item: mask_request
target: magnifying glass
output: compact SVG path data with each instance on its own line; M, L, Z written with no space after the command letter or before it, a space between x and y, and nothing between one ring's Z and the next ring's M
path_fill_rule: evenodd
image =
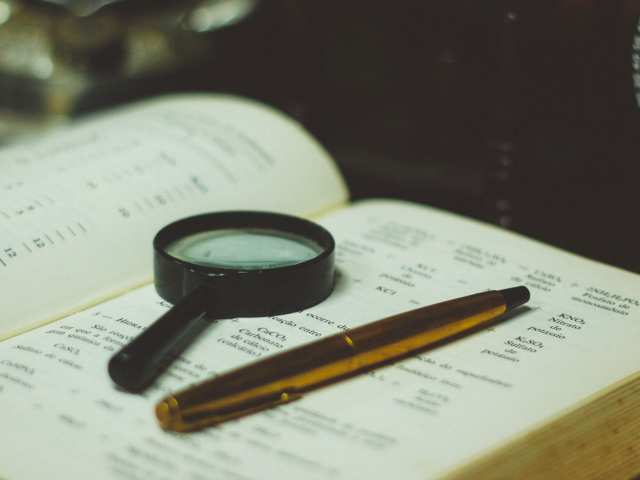
M162 370L167 364L196 337L201 318L218 319L279 315L303 310L319 303L329 296L334 284L335 243L331 234L324 228L305 219L281 214L245 211L233 211L207 214L183 219L169 225L159 231L154 240L154 277L156 290L161 297L175 306L112 357L108 366L108 372L113 381L124 389L134 392L142 391Z

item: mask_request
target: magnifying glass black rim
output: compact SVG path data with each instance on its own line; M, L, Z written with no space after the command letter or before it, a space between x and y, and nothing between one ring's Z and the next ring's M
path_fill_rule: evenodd
M157 253L164 256L168 259L194 270L201 270L223 275L228 274L250 274L263 275L273 271L277 268L253 269L239 269L207 266L179 259L166 252L166 248L176 241L188 236L213 230L234 229L255 229L285 233L303 237L318 245L323 251L309 260L292 265L277 267L279 269L295 268L308 263L321 262L335 251L335 241L329 232L319 225L307 220L297 217L269 212L251 211L226 211L199 215L185 218L166 226L158 232L154 240L154 248Z
M215 318L254 317L289 313L307 308L323 301L333 290L335 255L335 242L331 234L321 226L301 218L278 213L255 211L225 211L194 216L177 221L160 230L154 240L154 274L156 290L166 300L175 304L201 284L205 282L214 286L216 293ZM304 238L319 246L323 250L316 257L296 264L273 268L247 270L206 266L179 259L166 252L166 248L174 242L187 236L208 231L226 229L256 229L290 234Z

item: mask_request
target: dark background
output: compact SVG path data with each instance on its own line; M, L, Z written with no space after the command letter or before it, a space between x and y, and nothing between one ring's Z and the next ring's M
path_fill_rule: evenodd
M612 0L583 2L400 1L391 8L386 1L318 2L308 9L312 44L310 60L314 83L307 97L307 124L335 156L343 170L355 197L384 196L407 198L504 225L516 231L597 260L640 272L639 236L640 232L640 118L632 82L631 48L638 15L638 3Z
M106 83L80 99L74 113L78 115L117 103L175 90L224 91L253 97L281 109L301 121L335 157L348 182L353 198L392 197L420 202L488 221L570 251L640 273L640 189L640 114L633 85L632 48L640 11L640 0L321 0L265 0L253 15L238 24L212 33L210 53L174 73Z

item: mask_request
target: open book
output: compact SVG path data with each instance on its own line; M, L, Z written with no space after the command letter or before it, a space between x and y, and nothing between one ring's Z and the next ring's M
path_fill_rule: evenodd
M396 201L372 200L351 204L336 165L315 140L292 120L262 105L238 98L210 95L169 97L119 109L43 139L5 149L0 158L0 472L2 480L145 479L351 479L628 478L640 472L640 353L640 277L542 244L492 226L426 207ZM152 286L152 238L162 226L188 215L227 209L271 210L311 217L332 231L337 243L338 273L334 293L320 305L290 315L214 321L148 390L137 396L116 389L105 369L112 354L169 308ZM502 323L411 358L325 388L286 405L193 434L176 435L162 431L154 417L154 404L169 393L256 359L402 311L490 289L500 289L528 285L533 299Z

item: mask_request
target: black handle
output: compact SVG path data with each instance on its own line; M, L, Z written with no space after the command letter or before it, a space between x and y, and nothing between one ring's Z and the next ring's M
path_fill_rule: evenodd
M175 356L190 343L189 333L202 317L210 310L215 298L215 290L211 285L204 283L199 286L177 303L164 315L112 357L108 365L109 375L116 384L125 389L132 392L140 392L163 370L163 366Z

